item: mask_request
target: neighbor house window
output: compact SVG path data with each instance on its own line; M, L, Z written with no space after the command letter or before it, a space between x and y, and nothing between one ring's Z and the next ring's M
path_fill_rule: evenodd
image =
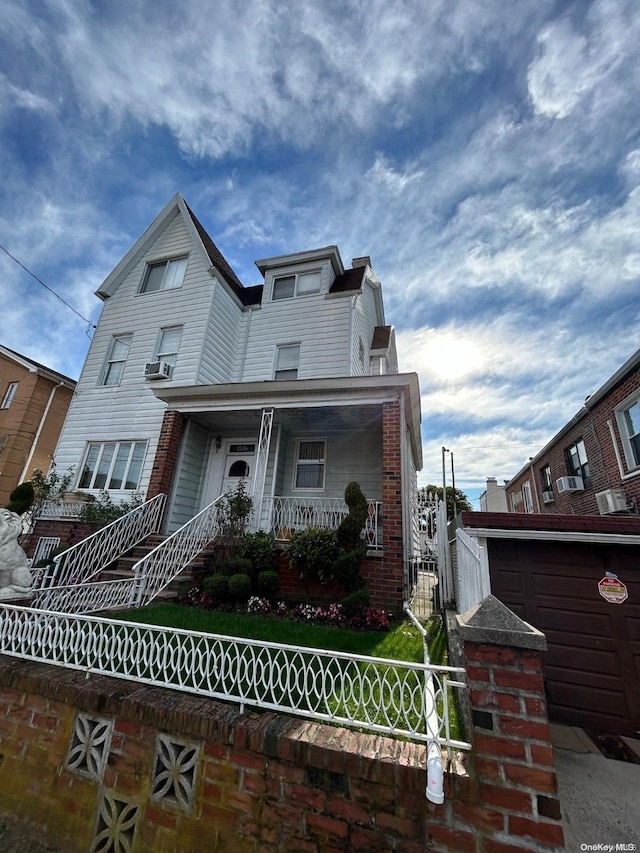
M285 345L281 345L277 347L274 375L275 380L297 379L300 356L300 344L289 344Z
M524 507L526 513L533 513L534 509L532 495L531 485L529 481L526 481L523 485L522 492Z
M154 361L163 361L169 364L172 368L176 366L177 357L182 335L182 326L167 328L161 330L155 355Z
M590 469L585 448L584 441L581 439L568 447L565 452L566 454L568 473L573 476L578 476L582 478L585 487L590 486Z
M634 468L640 466L640 400L636 400L632 404L622 408L616 413L627 460L628 468Z
M297 451L295 468L294 489L324 489L325 469L326 442L322 440L309 441L300 439L297 446Z
M178 288L182 286L186 271L188 258L184 257L148 264L140 292L145 293Z
M131 344L133 335L120 335L113 337L109 353L102 380L102 385L107 386L115 386L120 384Z
M304 273L274 278L272 296L273 300L277 300L284 299L311 294L319 293L321 286L321 272L317 271Z
M111 442L89 443L77 488L95 489L136 490L139 485L142 466L146 448L146 441L119 441Z
M8 386L1 404L0 408L5 409L9 408L17 390L18 386L18 382L11 382Z
M518 512L517 507L522 503L523 499L521 490L520 492L511 493L510 496L511 512Z
M552 473L549 465L545 465L540 471L542 486L543 493L553 493Z

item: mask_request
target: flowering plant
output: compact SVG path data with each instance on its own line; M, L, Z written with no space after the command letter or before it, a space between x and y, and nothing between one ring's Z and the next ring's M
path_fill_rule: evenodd
M271 604L268 599L257 596L251 596L247 603L247 613L255 615L258 614L266 614L271 612Z

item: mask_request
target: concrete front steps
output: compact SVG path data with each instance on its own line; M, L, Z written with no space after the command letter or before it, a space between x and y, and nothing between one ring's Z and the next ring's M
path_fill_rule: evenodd
M209 572L208 566L214 553L210 548L202 551L155 597L154 601L159 602L175 601L184 597L190 588L201 583L203 576ZM148 537L112 564L109 568L102 571L100 579L104 581L113 580L131 579L133 575L132 569L137 562L168 537L155 534Z

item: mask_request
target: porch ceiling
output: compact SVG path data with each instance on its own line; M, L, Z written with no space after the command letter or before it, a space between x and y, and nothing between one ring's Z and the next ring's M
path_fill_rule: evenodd
M381 405L328 406L294 409L274 409L274 426L281 426L293 432L302 432L312 430L327 432L341 430L353 431L382 424L382 416ZM215 430L234 431L240 434L259 433L262 409L255 410L202 412L190 414L192 418L205 428Z

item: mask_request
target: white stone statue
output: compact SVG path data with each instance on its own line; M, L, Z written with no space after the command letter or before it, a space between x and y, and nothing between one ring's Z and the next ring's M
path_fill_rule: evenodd
M22 522L19 515L5 508L0 508L0 599L17 598L31 591L32 579L27 556L17 541L22 532Z

